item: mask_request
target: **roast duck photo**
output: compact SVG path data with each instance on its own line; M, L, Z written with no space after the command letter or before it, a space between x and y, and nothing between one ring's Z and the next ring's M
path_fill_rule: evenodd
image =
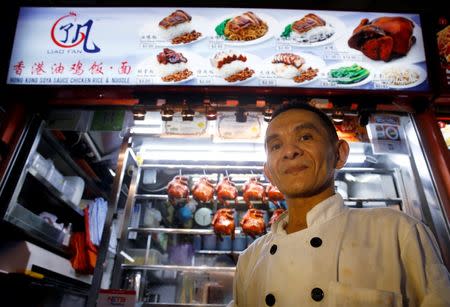
M211 181L206 177L201 177L197 183L193 186L192 191L191 190L194 199L198 202L208 202L212 201L214 196L215 190L215 188Z
M227 202L234 199L235 205L237 205L237 201L238 191L235 185L231 180L230 177L227 176L222 179L222 181L217 185L216 190L217 198L219 202L223 205L227 206L230 204Z
M189 193L188 178L183 176L178 175L173 178L169 183L167 187L168 198L170 203L174 205L181 202L188 202L189 200Z
M353 31L352 35L348 41L348 46L361 52L372 60L381 60L386 62L399 57L406 56L409 51L417 39L413 35L414 23L409 19L402 17L380 17L370 21L366 18L362 19L359 25Z
M234 209L226 208L222 208L217 211L213 218L212 223L215 232L221 239L221 235L231 235L231 240L232 238L234 241L235 234Z
M259 182L257 177L252 177L244 184L243 189L243 198L248 207L253 208L252 201L261 201L264 203L266 200L266 196L265 187Z
M262 210L256 209L249 209L245 214L240 222L240 224L244 233L254 238L259 235L264 234L266 231L266 226L264 220L264 214Z

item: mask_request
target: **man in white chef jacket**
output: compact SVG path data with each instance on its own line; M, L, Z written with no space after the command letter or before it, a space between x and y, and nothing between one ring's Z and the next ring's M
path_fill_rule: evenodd
M450 306L450 276L443 263L433 235L425 225L401 212L388 208L366 209L351 209L344 206L342 197L334 191L334 171L343 167L349 154L349 145L343 140L339 140L332 122L324 113L306 104L290 103L275 111L266 133L265 145L267 156L265 175L285 195L288 209L272 226L271 232L255 241L239 258L234 283L233 300L228 306L366 306Z

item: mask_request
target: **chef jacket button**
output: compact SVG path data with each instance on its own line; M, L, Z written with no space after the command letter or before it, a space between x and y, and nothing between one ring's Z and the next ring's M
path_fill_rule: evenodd
M311 292L311 296L313 300L318 302L322 300L324 296L324 293L322 289L318 288L313 288Z
M322 240L318 237L313 237L310 241L311 246L312 246L316 248L320 247L322 244Z
M277 249L277 245L275 244L273 244L270 249L270 254L274 255L276 253Z
M274 305L276 300L275 301L275 296L273 294L270 294L266 295L265 301L268 306L272 306Z

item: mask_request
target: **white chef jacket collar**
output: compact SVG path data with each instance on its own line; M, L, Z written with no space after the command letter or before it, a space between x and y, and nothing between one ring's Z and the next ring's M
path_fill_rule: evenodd
M318 224L322 224L333 218L348 209L344 204L342 196L338 193L335 193L334 195L324 200L318 204L309 211L306 216L308 228ZM288 221L288 211L285 211L280 217L272 226L272 232L277 233L282 233L286 234L285 227Z

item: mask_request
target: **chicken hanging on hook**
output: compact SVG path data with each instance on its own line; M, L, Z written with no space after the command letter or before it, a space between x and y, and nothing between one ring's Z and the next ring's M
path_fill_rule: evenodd
M221 236L222 235L231 235L231 239L234 240L235 234L234 210L235 209L226 208L222 208L217 211L213 218L212 223L215 232L218 236L220 240L223 240Z
M237 205L237 201L238 191L235 185L231 180L230 176L225 176L222 180L217 186L216 188L217 198L222 205L228 206L228 200L233 200L235 201L235 205Z
M264 213L262 210L254 209L248 209L244 216L240 222L240 224L244 233L254 238L258 235L264 234L266 232L266 228L264 220Z
M194 186L191 191L194 198L197 202L208 202L212 201L214 196L215 188L211 181L205 176L199 179L199 180Z
M249 179L245 184L243 188L243 196L244 200L249 208L253 207L251 201L262 201L264 204L266 200L266 195L264 186L259 182L257 177L256 176L249 178Z
M181 202L185 203L189 202L189 195L188 178L184 176L178 175L177 174L169 183L167 187L168 194L168 198L171 204L174 205Z

